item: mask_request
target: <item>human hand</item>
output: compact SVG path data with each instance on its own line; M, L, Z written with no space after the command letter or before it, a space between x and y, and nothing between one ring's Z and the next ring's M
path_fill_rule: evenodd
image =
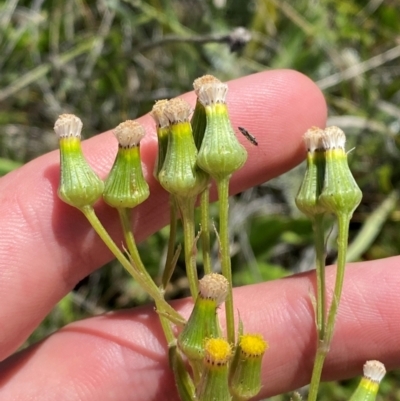
M177 400L173 376L168 366L165 343L156 314L151 306L127 311L119 311L70 324L40 343L11 356L58 301L72 289L80 280L113 257L79 211L61 202L57 196L59 173L59 152L51 152L0 179L0 253L0 290L1 296L0 319L0 373L0 400L39 400L124 401ZM280 174L299 163L305 156L302 134L312 125L325 126L326 108L322 95L310 80L293 71L271 71L236 80L229 84L228 104L234 127L244 126L258 138L259 147L244 143L250 153L245 167L233 176L231 191L236 193ZM324 379L344 378L361 373L362 364L369 359L380 359L388 369L400 366L400 291L399 257L348 266L340 309L331 351L326 361ZM264 385L260 397L292 390L309 382L316 345L314 313L310 297L315 288L314 271L282 280L238 288L234 292L235 306L239 310L247 332L261 332L270 344L263 363ZM148 115L140 119L151 135L143 141L141 151L151 189L151 198L137 209L135 225L138 240L145 238L167 223L168 197L154 180L151 173L156 151L154 124ZM108 133L83 142L83 150L90 163L101 176L105 177L113 161L116 145L112 133ZM96 209L107 230L119 241L118 218L101 202ZM173 303L183 314L189 315L191 301L183 300ZM327 269L328 289L332 288L333 268ZM188 93L187 98L193 103L194 95Z

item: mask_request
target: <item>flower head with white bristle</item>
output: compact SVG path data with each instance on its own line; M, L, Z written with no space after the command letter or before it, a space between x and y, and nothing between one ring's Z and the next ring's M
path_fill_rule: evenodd
M217 83L221 83L221 81L212 75L205 75L203 76L198 78L194 80L193 85L194 90L197 96L199 96L199 94L200 90L203 86Z
M309 129L305 133L303 138L307 149L309 152L313 152L317 150L321 150L323 147L322 140L323 132L324 132L321 128L313 126Z
M81 133L83 125L80 118L72 114L61 114L57 120L54 126L54 130L60 139L64 138L73 137L81 138Z
M228 293L229 289L229 283L227 279L223 275L216 273L211 273L204 276L199 282L200 296L205 299L210 299L215 300L218 306L224 302Z
M345 144L346 138L344 132L336 126L326 127L322 135L322 141L324 149L325 161L323 188L318 199L319 204L328 212L337 215L347 215L349 219L362 200L362 193L355 180L349 167L345 150Z
M127 120L117 126L114 130L114 134L118 141L119 145L117 154L111 170L106 180L103 195L104 201L111 206L120 209L124 208L131 209L145 201L149 195L149 187L143 175L140 153L140 142L145 134L145 130L141 124L133 120Z
M65 202L75 207L80 208L91 206L101 197L104 186L103 182L97 175L85 159L81 147L81 140L82 122L79 117L71 114L61 114L54 125L54 130L59 138L60 154L60 182L58 190L59 197Z
M140 142L145 135L145 130L141 124L136 121L132 120L128 120L122 123L121 123L115 128L113 132L118 141L120 147L126 148L130 148L134 146L138 146Z
M164 109L164 113L167 118L171 124L181 123L184 122L188 122L191 114L192 114L192 108L188 102L181 98L176 98L170 100Z
M346 138L345 134L339 127L335 126L331 126L326 128L325 128L324 132L323 130L321 141L322 141L323 148L327 150L330 149L345 149L345 146Z
M192 108L188 102L181 98L175 98L170 100L164 110L164 114L168 119L170 123L169 127L168 142L164 159L159 158L160 162L157 162L157 168L156 173L161 186L172 195L187 198L196 196L204 190L208 182L207 176L197 165L197 151L192 132L192 128L189 119L192 112Z
M375 360L370 360L372 361L367 361L364 365L363 369L363 373L364 377L374 382L379 383L381 382L384 377L386 373L386 370L384 364L380 362Z
M150 113L150 114L153 118L158 128L165 128L169 126L169 121L167 117L164 112L164 111L167 106L170 100L164 99L161 100L158 100L154 105Z
M228 85L224 83L220 82L212 82L214 83L209 83L202 86L199 90L198 97L200 102L205 106L207 106L218 103L226 104L226 97L228 89Z

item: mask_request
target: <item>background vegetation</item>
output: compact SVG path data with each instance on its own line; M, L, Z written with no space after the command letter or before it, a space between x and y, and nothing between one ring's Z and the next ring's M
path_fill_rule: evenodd
M68 0L64 1L24 0L2 0L0 4L0 170L2 174L58 146L52 128L57 115L72 111L83 118L87 136L110 129L126 118L134 118L148 111L156 99L172 97L191 89L193 79L208 72L226 80L271 68L290 68L298 70L315 80L324 92L329 106L330 124L340 125L348 134L350 146L355 146L350 159L355 176L364 193L363 201L355 214L352 226L350 260L368 260L400 254L398 235L400 212L398 204L400 169L399 158L400 104L400 26L398 22L400 4L399 0L299 0L295 2L280 0L235 1L231 0ZM234 278L237 285L270 279L311 268L313 263L311 230L309 222L293 207L293 198L300 183L302 173L300 168L232 199L232 229ZM115 308L131 307L148 301L146 296L118 265L110 265L94 273L82 282L60 303L32 336L30 343L73 320ZM164 250L167 231L163 231L140 246L145 262L154 276L159 275L159 256ZM356 382L350 381L346 385L324 384L320 400L346 400ZM382 385L381 400L400 400L399 374L393 373ZM185 295L187 283L179 266L167 296L174 297ZM236 27L245 27L253 38L242 48L229 36ZM334 261L335 251L333 242L329 247L330 258Z

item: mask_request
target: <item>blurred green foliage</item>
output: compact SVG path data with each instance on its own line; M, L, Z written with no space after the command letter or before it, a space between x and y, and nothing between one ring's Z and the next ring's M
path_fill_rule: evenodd
M399 0L299 0L295 2L274 0L235 1L231 0L97 0L44 1L40 0L2 0L0 8L0 175L58 146L51 129L58 115L64 112L73 112L83 119L86 137L113 127L126 118L134 118L148 112L156 99L172 97L191 89L193 79L206 73L214 74L224 81L271 68L291 68L301 71L317 82L325 94L329 109L329 125L338 125L349 135L349 148L356 147L349 156L354 174L364 193L363 202L354 215L350 238L363 245L354 248L352 259L368 260L399 254L398 228L400 217L398 202L387 202L398 197L400 171L399 154L400 108L400 26L398 22ZM313 264L311 226L292 205L303 173L301 168L232 199L232 240L234 281L238 285L274 278L311 268ZM147 301L147 297L125 274L120 266L110 264L81 282L72 293L62 300L29 341L33 341L73 320L115 308L135 306ZM140 246L145 262L154 277L160 276L160 255L164 254L168 230L163 230ZM229 41L217 39L242 25L252 33L252 40L242 49L232 52ZM345 399L355 384L351 382L349 386L324 385L320 400ZM399 400L399 376L394 374L382 386L382 399ZM185 296L187 284L179 264L167 296ZM336 256L333 241L329 245L331 261ZM374 210L379 223L369 219ZM214 248L216 266L218 251Z

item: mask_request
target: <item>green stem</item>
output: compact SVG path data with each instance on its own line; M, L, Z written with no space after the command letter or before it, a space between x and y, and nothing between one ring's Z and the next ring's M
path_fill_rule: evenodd
M210 241L209 218L209 186L201 193L200 203L201 215L201 229L202 251L203 257L204 275L209 274L212 272L210 252Z
M185 321L180 314L173 309L165 300L162 294L146 270L141 270L137 265L133 265L124 255L109 235L97 217L92 206L86 206L80 209L92 226L96 232L121 264L131 275L156 302L157 307L161 307L161 311L170 316L175 321L185 323Z
M195 239L194 209L196 198L194 197L187 198L177 197L183 224L184 236L184 248L186 271L189 283L190 292L194 301L196 300L198 293L198 279L196 262Z
M221 263L222 273L229 283L229 289L225 304L225 308L228 342L235 345L235 328L233 307L232 278L230 252L230 246L228 225L229 221L228 217L229 211L229 184L230 176L217 180L217 186L219 202L219 217L220 221L219 226L220 226L219 233L220 241Z
M148 273L142 261L136 245L133 233L131 227L131 209L124 208L120 208L118 211L120 218L126 243L131 257L134 264L139 271L143 272L143 274L148 276L151 281L153 281L151 277ZM164 315L159 314L161 324L163 331L168 343L168 346L172 346L175 341L175 339L170 323ZM157 310L160 312L168 313L164 308L164 304L158 300L155 301Z
M313 370L308 401L316 401L323 365L326 357L329 351L334 331L335 323L343 286L346 261L346 256L348 241L348 234L350 219L351 216L344 214L338 214L337 216L339 232L338 235L338 255L334 293L328 315L328 318L325 333L323 340L319 342Z
M316 257L316 264L317 286L317 310L316 314L317 318L317 322L318 340L321 341L323 340L325 333L325 309L326 305L325 286L325 248L324 235L323 220L324 214L319 214L315 216L313 221L313 225L315 241Z
M181 401L191 401L195 400L195 387L192 380L191 376L188 371L187 366L183 359L175 343L175 346L171 346L169 350L169 356L170 364L172 368L175 378L175 382Z
M167 286L174 271L175 265L174 261L175 253L175 247L177 227L177 216L176 209L177 207L175 199L173 195L170 195L170 229L169 234L167 254L162 281L162 285L163 291Z

